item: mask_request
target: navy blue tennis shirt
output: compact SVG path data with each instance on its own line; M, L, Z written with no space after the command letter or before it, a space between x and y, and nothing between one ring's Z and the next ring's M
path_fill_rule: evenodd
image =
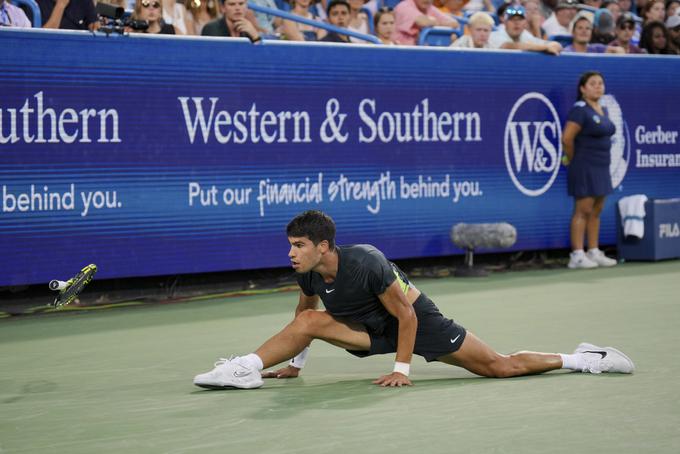
M327 311L330 315L363 324L369 332L379 334L383 332L386 322L391 316L378 298L395 280L399 280L402 290L407 291L409 284L407 276L395 265L387 260L381 251L370 245L362 244L360 245L336 246L338 257L338 271L334 282L326 284L320 274L312 271L298 275L297 280L304 294L308 296L318 295L322 300Z

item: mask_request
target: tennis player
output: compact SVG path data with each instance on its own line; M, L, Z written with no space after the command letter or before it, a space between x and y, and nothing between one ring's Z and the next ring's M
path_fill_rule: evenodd
M375 380L375 384L383 386L398 386L411 385L409 374L412 355L417 354L429 361L438 361L461 367L481 376L501 378L540 373L560 369L599 374L603 372L632 373L635 365L627 356L613 348L581 343L573 354L555 354L523 351L509 355L499 354L470 332L450 319L444 317L432 301L415 287L395 264L389 262L379 250L369 245L336 246L335 241L335 224L329 216L319 211L306 211L293 219L286 228L290 246L289 256L301 290L294 320L255 351L245 356L220 359L212 370L194 377L194 384L204 388L260 388L264 378L279 378L296 377L304 365L310 343L315 339L321 339L360 357L397 352L393 371ZM262 374L263 370L293 358L285 368ZM318 310L319 300L323 301L326 311Z

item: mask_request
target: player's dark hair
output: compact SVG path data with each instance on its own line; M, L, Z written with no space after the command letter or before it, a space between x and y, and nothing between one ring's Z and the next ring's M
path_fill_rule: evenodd
M336 231L335 224L332 218L321 211L315 210L308 210L298 215L289 222L286 231L288 237L308 237L316 246L323 240L328 241L330 250L334 250L335 246L335 235Z
M581 90L581 88L585 86L590 78L595 76L599 76L604 80L603 75L598 71L587 71L582 74L579 81L577 88L577 100L582 100L583 96Z

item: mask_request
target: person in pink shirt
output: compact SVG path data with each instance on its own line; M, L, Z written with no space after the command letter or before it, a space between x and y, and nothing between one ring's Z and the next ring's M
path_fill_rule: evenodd
M455 28L459 27L458 23L454 18L443 13L433 6L433 0L402 0L396 7L394 11L395 15L395 30L394 39L398 44L409 45L415 45L421 29L426 27L443 26Z

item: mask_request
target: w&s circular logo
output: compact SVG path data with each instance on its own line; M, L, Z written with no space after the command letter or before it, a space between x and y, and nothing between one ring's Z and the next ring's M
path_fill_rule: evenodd
M612 144L610 150L611 161L610 162L610 174L612 182L612 186L615 188L621 184L626 174L630 160L630 154L631 142L628 127L623 117L622 110L619 104L613 95L606 94L600 99L600 103L607 112L609 118L615 126L616 130L615 134L611 138Z
M510 113L506 123L504 138L504 150L506 167L513 182L518 189L527 196L538 196L546 192L552 185L559 171L562 154L561 134L562 128L556 110L548 98L538 92L531 92L525 94L516 101Z

